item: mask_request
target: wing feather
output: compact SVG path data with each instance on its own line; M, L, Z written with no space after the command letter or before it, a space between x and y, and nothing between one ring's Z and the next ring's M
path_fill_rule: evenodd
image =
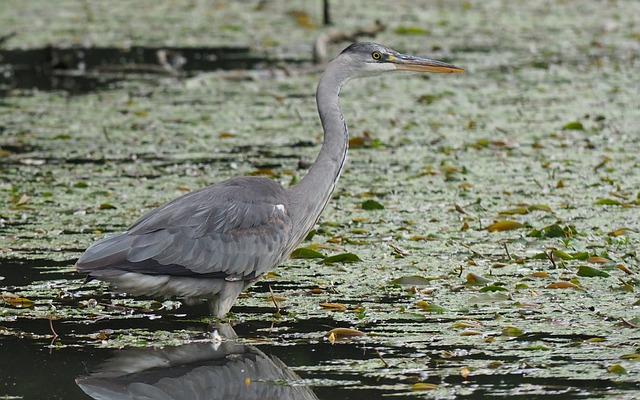
M103 239L89 248L77 262L78 269L95 274L105 270L135 271L150 274L225 276L248 279L262 275L285 258L291 234L292 225L285 190L273 180L256 177L242 177L233 179L189 193L159 207L140 218L126 232Z

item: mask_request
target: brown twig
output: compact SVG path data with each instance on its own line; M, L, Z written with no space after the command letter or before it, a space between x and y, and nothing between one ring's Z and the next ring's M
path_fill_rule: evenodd
M271 295L271 299L276 309L276 313L280 314L280 308L278 304L273 291L270 285L269 286L269 290Z
M558 269L558 267L554 259L553 258L553 252L551 249L549 252L545 252L545 254L549 260L552 264L555 269Z
M509 252L508 248L507 243L503 243L503 246L505 250L508 260L512 260L512 258Z
M48 317L50 329L53 335L53 338L54 340L59 337L59 336L55 330L53 326L53 317L52 315L48 315Z
M620 320L626 325L630 327L640 329L640 325L635 324L621 317L620 316Z
M382 362L386 368L389 368L390 366L382 356L382 355L378 349L375 349L379 358Z

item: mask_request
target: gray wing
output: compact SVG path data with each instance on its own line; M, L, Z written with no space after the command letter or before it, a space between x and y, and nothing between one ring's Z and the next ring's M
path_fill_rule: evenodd
M259 177L241 177L232 179L188 193L153 210L136 221L127 231L101 240L93 245L81 256L76 265L79 270L95 276L104 276L128 271L149 274L218 277L238 279L252 279L265 273L284 258L292 226L285 189L273 180Z

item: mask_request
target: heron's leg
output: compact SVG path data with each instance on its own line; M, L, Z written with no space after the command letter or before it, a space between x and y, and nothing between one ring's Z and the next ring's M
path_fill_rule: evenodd
M208 300L209 307L211 315L218 318L223 318L230 310L234 302L247 283L241 280L239 281L235 281L225 282L221 291L213 298Z

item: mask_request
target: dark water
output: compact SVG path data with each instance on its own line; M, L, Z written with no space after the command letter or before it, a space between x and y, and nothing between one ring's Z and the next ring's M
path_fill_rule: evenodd
M5 335L0 337L0 394L28 399L269 399L374 399L389 395L398 399L429 398L482 399L489 398L531 399L571 399L606 398L613 388L618 395L631 399L640 392L640 384L632 382L616 382L610 379L575 379L530 376L525 372L476 372L469 381L459 375L437 375L443 352L465 351L459 361L496 360L495 355L488 355L471 345L451 346L434 342L428 351L417 353L413 346L381 344L373 340L331 344L321 337L321 332L336 324L331 318L315 318L288 323L287 333L269 332L270 321L252 321L230 325L210 325L201 321L207 317L207 308L203 305L180 308L181 315L169 311L157 313L159 318L136 318L89 320L73 318L52 321L59 338L53 339L47 318L3 318L0 329ZM100 340L88 340L89 336L101 331L127 333L190 331L186 344L158 347L156 343L119 349L100 348ZM0 276L4 276L2 292L17 291L42 277L42 269L69 263L42 260L31 263L5 260L0 267ZM419 381L438 384L439 392L413 392L410 385ZM413 361L421 357L422 370L402 370L402 360ZM267 313L266 309L242 307L233 308L240 315ZM48 272L46 277L52 280L77 278L71 273ZM60 307L72 307L84 299L52 301ZM380 368L382 354L394 360L387 368ZM517 362L512 355L504 355L502 362ZM537 339L524 336L523 344ZM6 308L0 308L0 315L7 316ZM267 288L259 285L254 290L263 291ZM370 370L365 365L378 365ZM392 325L393 321L382 322Z
M49 46L44 48L26 49L0 50L0 95L9 93L14 89L62 90L75 94L85 93L108 87L133 75L138 77L142 75L169 76L188 76L196 72L233 69L242 70L268 66L281 61L296 63L302 61L297 59L273 60L246 47L165 47L135 46L128 48L98 47L82 47L78 46L63 48Z

